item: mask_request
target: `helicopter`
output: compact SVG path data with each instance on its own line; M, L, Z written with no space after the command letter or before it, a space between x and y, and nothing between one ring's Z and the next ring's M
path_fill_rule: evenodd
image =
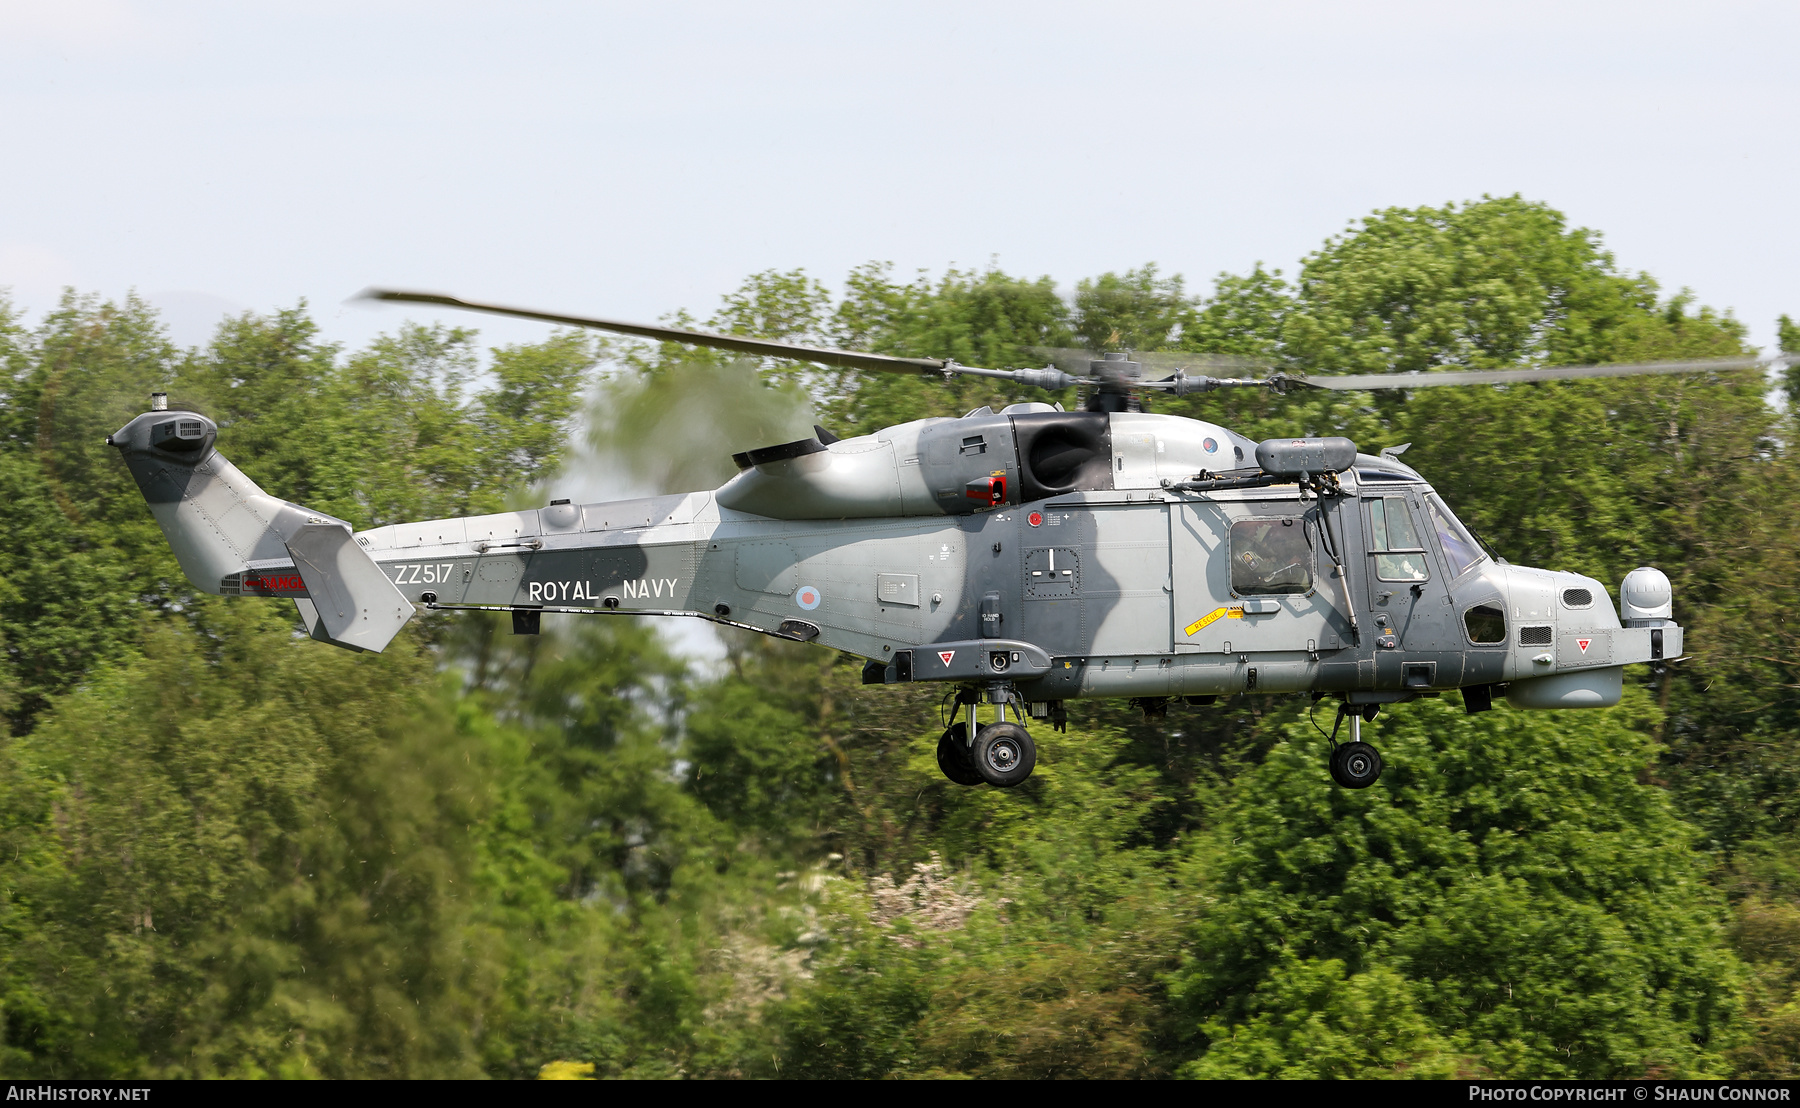
M1305 693L1338 701L1326 768L1337 785L1356 790L1376 783L1384 764L1361 730L1383 708L1459 689L1467 712L1488 711L1497 696L1522 709L1601 708L1620 702L1624 665L1677 660L1684 650L1668 576L1649 566L1624 575L1615 611L1603 583L1579 574L1511 565L1492 556L1395 446L1369 455L1345 437L1248 438L1208 421L1142 411L1142 394L1185 395L1237 388L1364 390L1528 382L1755 368L1769 363L1749 358L1633 365L1322 376L1276 371L1263 376L1144 375L1151 358L1055 354L1044 369L995 369L510 307L431 293L367 289L364 298L493 313L763 357L932 377L979 376L1052 390L1082 388L1081 410L1027 401L840 438L827 431L733 455L739 472L716 490L602 503L555 500L538 509L387 525L367 530L266 493L217 450L218 425L201 413L168 408L165 395L105 441L119 450L190 582L209 594L291 599L312 638L350 650L380 652L419 610L510 612L514 634L538 634L544 612L693 617L861 656L864 684L945 683L962 710L938 739L938 765L957 785L1019 786L1038 758L1028 722L1065 727L1069 699L1129 698L1153 716L1177 699L1200 706L1237 693Z

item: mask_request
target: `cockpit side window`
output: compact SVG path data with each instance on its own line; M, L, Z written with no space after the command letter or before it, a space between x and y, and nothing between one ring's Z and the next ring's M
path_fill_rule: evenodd
M1421 542L1407 508L1404 496L1367 498L1370 521L1370 550L1374 553L1377 578L1383 581L1420 582L1429 580L1427 552Z
M1436 494L1426 496L1425 503L1428 515L1437 534L1453 578L1460 575L1485 557L1478 543Z
M1299 518L1241 520L1232 525L1230 536L1232 590L1238 595L1259 594L1306 594L1313 588L1313 555L1304 521Z
M1507 637L1505 611L1496 601L1473 606L1466 611L1464 617L1465 627L1471 641L1480 644L1503 644Z

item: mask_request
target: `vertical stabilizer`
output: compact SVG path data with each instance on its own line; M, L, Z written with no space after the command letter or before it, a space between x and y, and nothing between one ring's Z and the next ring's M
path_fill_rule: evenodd
M300 577L305 590L278 593L293 596L313 637L354 650L381 651L413 614L412 605L356 542L349 523L270 496L214 449L217 425L195 412L154 410L139 416L106 440L120 450L188 579L197 589L214 594L242 594L247 578L263 582L285 570Z

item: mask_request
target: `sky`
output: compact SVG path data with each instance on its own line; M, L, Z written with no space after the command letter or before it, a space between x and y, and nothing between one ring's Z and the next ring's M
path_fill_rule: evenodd
M890 260L900 272L989 265L1061 283L1152 262L1206 289L1214 275L1264 262L1292 271L1304 255L1369 211L1521 193L1601 232L1621 264L1739 315L1759 346L1773 343L1775 315L1800 312L1800 206L1791 202L1800 150L1799 5L1784 3L1281 2L1237 3L513 3L138 3L127 0L0 1L0 104L8 138L0 184L0 282L29 313L53 304L63 285L115 298L135 289L163 309L178 342L201 343L223 312L310 304L328 338L354 346L427 310L344 303L372 283L642 321L685 307L704 315L748 273L801 267L835 285L857 263ZM542 325L444 314L495 342L535 341Z

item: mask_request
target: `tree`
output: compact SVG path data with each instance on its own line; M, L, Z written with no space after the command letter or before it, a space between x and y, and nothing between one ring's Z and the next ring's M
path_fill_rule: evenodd
M70 293L31 335L20 332L9 307L0 306L0 335L4 335L5 376L0 386L0 625L6 628L5 682L19 689L11 724L23 730L51 697L71 687L89 668L128 656L142 611L180 604L188 589L131 479L103 440L145 407L151 390L166 387L176 368L176 355L148 306L131 296L120 306Z
M380 657L308 649L269 605L202 605L208 635L175 618L152 630L142 657L99 673L35 731L6 748L4 881L11 935L0 965L6 991L7 1070L45 1075L304 1076L471 1074L471 1023L498 985L493 935L476 922L467 838L490 802L471 745L442 707L428 663L402 639Z
M1077 334L1089 350L1156 350L1170 343L1191 317L1192 306L1185 292L1185 280L1179 275L1161 277L1153 263L1122 274L1108 273L1094 279L1084 279L1078 283L1075 300L1078 317Z
M1800 354L1800 327L1788 315L1782 315L1777 322L1779 348L1783 354ZM1784 391L1787 399L1790 413L1800 406L1800 364L1790 363L1783 372Z
M1374 731L1389 765L1379 785L1361 793L1323 787L1324 740L1304 726L1228 786L1216 827L1194 852L1197 880L1213 899L1193 925L1191 954L1171 983L1201 1055L1193 1074L1275 1074L1281 1067L1306 1064L1289 1049L1369 1033L1360 1011L1390 1011L1395 1039L1362 1043L1329 1067L1335 1075L1407 1063L1440 1073L1452 1055L1468 1055L1496 1076L1585 1077L1725 1073L1723 1053L1735 1040L1741 970L1724 943L1723 907L1666 792L1638 781L1656 753L1644 732L1655 720L1640 694L1619 708L1600 712L1524 713L1507 709L1466 717L1448 700L1418 702L1383 717Z
M994 268L979 272L950 269L934 284L923 273L907 284L891 280L889 265L872 262L853 271L832 320L841 344L880 353L951 359L966 365L998 368L1042 365L1046 357L1033 348L1068 346L1074 338L1068 310L1048 277L1031 280L1012 277ZM932 415L959 415L979 405L1047 399L1041 391L1020 389L992 380L960 378L947 381L843 370L823 405L836 422L859 433Z
M1458 1058L1451 1042L1436 1032L1418 1010L1411 983L1391 968L1380 966L1349 976L1338 959L1300 961L1289 956L1272 968L1267 979L1257 987L1249 1020L1238 1027L1211 1021L1203 1027L1212 1044L1206 1055L1182 1069L1185 1076L1201 1079L1442 1079L1479 1073L1479 1066Z

